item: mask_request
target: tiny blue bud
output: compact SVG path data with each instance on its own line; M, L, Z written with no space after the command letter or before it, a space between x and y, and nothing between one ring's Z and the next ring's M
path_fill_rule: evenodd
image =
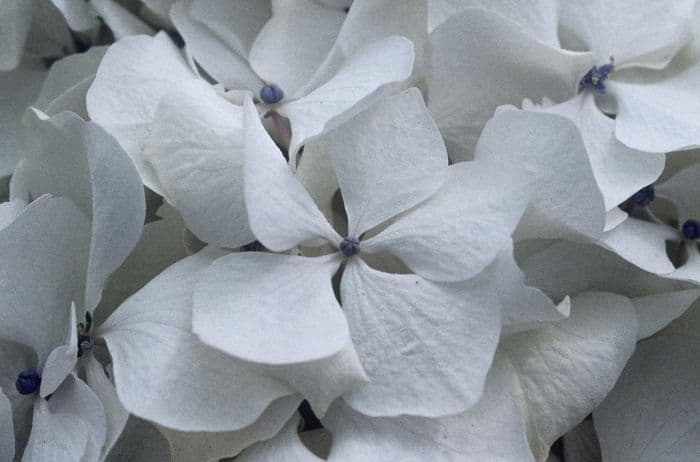
M360 243L358 238L351 236L346 236L341 242L339 247L344 256L350 257L355 255L359 253L360 249Z
M273 104L277 103L283 99L284 93L282 89L278 86L274 84L267 84L260 90L260 97L263 102L267 104Z
M655 200L655 189L653 185L648 185L637 192L632 196L632 200L635 205L644 207L648 205Z
M15 383L17 391L21 394L26 395L34 393L39 387L41 383L41 377L35 369L27 369L19 374L17 378Z
M593 66L581 79L579 83L579 92L587 88L593 88L598 94L604 94L606 90L605 82L610 73L614 70L614 65L611 59L610 63L599 66Z
M682 229L683 234L687 239L694 240L700 238L700 222L693 219L689 219L683 224Z
M89 335L79 335L78 340L78 349L77 356L80 357L87 351L91 350L95 346L94 338Z

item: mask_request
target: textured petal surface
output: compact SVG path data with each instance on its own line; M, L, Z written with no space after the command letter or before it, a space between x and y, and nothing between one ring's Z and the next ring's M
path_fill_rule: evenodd
M245 201L251 228L256 237L268 248L275 251L287 250L313 238L322 237L336 246L342 239L328 223L303 186L295 176L281 153L263 127L256 110L251 101L246 99L244 123L245 149Z
M347 264L341 283L341 296L350 327L351 335L369 379L369 383L345 395L344 399L350 406L366 415L381 416L415 415L433 417L463 412L478 400L499 338L500 322L498 299L487 284L478 283L441 284L433 283L414 275L394 275L373 270L358 258Z
M675 335L663 335L642 342L633 356L612 392L594 413L594 420L601 446L604 461L637 462L665 461L674 462L693 460L700 451L700 407L697 398L700 394L700 377L697 365L697 359L700 352L700 338Z
M431 118L419 91L413 88L401 93L384 99L339 127L322 138L327 147L342 194L349 225L348 235L357 237L366 231L392 217L411 208L432 195L443 185L447 176L447 153L438 130Z
M453 160L471 159L479 134L498 106L505 104L520 104L524 98L539 100L545 96L560 101L573 97L579 78L595 63L591 54L570 52L539 42L531 31L494 13L478 9L470 9L453 17L432 32L429 38L426 69L428 89L428 105L444 137Z
M184 0L176 3L170 11L170 15L179 33L183 36L188 50L199 64L216 80L230 89L245 89L257 92L264 85L262 80L251 68L246 58L252 38L245 39L249 32L254 36L270 14L270 3L265 0L250 2L235 0Z
M465 280L477 274L493 261L505 246L509 245L511 235L526 208L530 196L521 179L511 175L510 171L499 171L487 162L466 162L452 165L448 171L448 178L443 188L427 201L399 218L378 235L362 244L363 251L374 252L385 249L398 257L416 273L429 279L447 281Z
M165 33L160 33L154 37L138 36L125 38L109 48L99 68L93 84L87 94L87 109L92 120L103 127L116 138L135 163L145 185L159 193L160 191L154 172L146 165L142 156L143 147L149 135L156 110L161 99L176 84L196 78L180 51Z
M66 337L65 328L69 323L71 302L81 300L84 286L89 237L89 223L83 214L66 199L43 197L31 204L9 225L0 231L0 258L5 264L0 266L0 295L3 305L0 315L0 337L32 347L38 355L38 371L42 368L45 360L55 347L64 344Z
M659 81L643 83L623 82L611 82L610 93L615 96L617 102L616 129L615 133L618 139L630 147L651 152L665 152L700 146L700 122L698 122L696 110L700 103L700 62L696 64Z
M575 124L563 117L556 115L516 110L510 106L498 110L496 116L486 124L476 149L476 159L492 163L502 170L514 170L513 177L524 177L533 182L528 187L534 190L534 196L520 226L516 232L516 240L531 238L596 238L601 235L605 226L605 206L602 195L597 187L583 140Z
M602 61L606 61L610 56L614 57L616 66L642 66L657 69L663 68L675 54L690 38L690 17L695 0L680 0L666 4L638 1L610 2L603 0L594 0L583 3L562 2L561 15L563 28L567 29Z
M518 374L525 398L533 432L530 437L530 445L536 455L547 455L551 444L559 437L577 424L601 402L612 388L627 361L634 350L637 337L637 322L633 307L629 299L618 295L603 293L586 293L572 298L572 309L570 318L539 330L514 335L503 345Z
M274 437L296 411L300 401L298 394L281 398L271 404L259 418L252 424L240 430L231 432L202 433L198 432L181 432L162 427L158 428L169 441L173 462L203 461L210 462L217 462L222 458L235 456L246 448L259 441Z
M203 344L191 333L192 319L192 294L196 280L219 254L212 252L203 252L173 265L129 299L102 325L98 334L104 337L113 361L115 384L120 399L129 412L169 427L185 431L223 431L240 429L253 423L274 400L292 393L288 387L279 381L259 375L233 359Z
M584 92L579 95L563 103L543 109L547 112L561 115L573 121L580 131L585 146L595 179L604 198L606 210L611 210L642 188L654 182L664 169L665 157L662 153L647 153L627 147L615 137L615 121L604 115L596 105L593 93Z
M319 67L330 51L335 41L345 16L342 11L322 6L312 0L297 0L293 4L286 2L278 2L279 7L274 9L272 16L260 31L251 47L249 57L251 66L260 77L267 82L279 85L288 97L301 96L296 93L312 76L315 70Z
M340 257L336 255L314 258L273 254L261 252L234 253L222 257L203 273L195 289L194 304L193 330L204 342L233 356L255 363L278 365L307 362L330 357L344 348L349 340L347 323L333 292L331 278L340 264Z
M249 228L243 197L243 133L241 108L227 102L208 84L200 80L194 80L177 85L163 97L156 110L152 130L143 150L143 156L156 174L165 198L181 212L187 226L203 241L222 247L237 247L253 241L254 237Z
M105 411L99 399L86 384L73 375L69 375L61 387L52 395L50 400L35 397L34 413L31 433L21 461L32 462L70 460L79 460L89 462L97 462L106 436L106 422Z
M277 111L291 120L292 136L289 152L295 154L304 143L317 136L336 127L368 107L381 96L392 92L411 75L414 59L413 44L405 38L392 36L363 47L347 59L331 79L308 94L294 101L282 104Z

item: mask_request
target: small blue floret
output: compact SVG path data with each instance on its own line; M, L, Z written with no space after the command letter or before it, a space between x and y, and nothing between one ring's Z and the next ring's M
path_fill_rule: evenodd
M90 350L94 347L95 343L93 337L89 335L79 335L78 340L78 351L77 356L80 357L86 352Z
M700 222L693 219L689 219L683 224L682 229L683 234L687 239L694 240L700 238Z
M17 391L21 394L26 395L34 393L40 387L41 381L41 377L38 372L34 369L27 369L19 374L17 378L15 383Z
M260 90L260 97L263 102L267 104L273 104L277 103L283 99L284 93L282 89L278 86L274 84L267 84Z
M579 92L587 88L591 88L599 94L604 94L606 90L605 83L609 75L614 69L614 65L612 62L599 66L593 66L584 76L579 83Z
M358 238L351 236L346 236L341 242L339 247L342 253L347 257L351 257L359 253L360 249L360 243Z
M648 185L637 192L632 196L632 200L635 205L643 207L647 206L655 200L655 189L653 185Z

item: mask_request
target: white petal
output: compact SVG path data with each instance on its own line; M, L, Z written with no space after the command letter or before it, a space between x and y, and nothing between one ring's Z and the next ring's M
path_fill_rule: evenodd
M85 214L92 217L92 230L84 309L92 311L99 301L102 289L108 277L123 261L135 246L142 230L145 212L143 189L138 173L129 159L117 142L100 127L68 112L49 118L35 111L28 113L29 129L36 134L32 139L27 157L23 163L22 177L25 183L24 187L33 198L45 193L66 196L79 206Z
M545 324L567 318L570 312L570 301L567 297L557 307L541 290L525 285L525 276L518 266L513 256L513 249L512 244L505 247L497 258L477 279L488 278L486 284L495 282L501 305L500 311L504 334L510 334L539 327Z
M21 123L22 115L27 107L31 105L39 92L43 81L46 77L46 70L40 62L29 62L10 72L0 72L0 87L4 91L0 99L1 108L0 113L0 177L5 177L12 173L23 152L23 131ZM0 7L0 16L2 9L10 2L4 2ZM4 28L0 21L0 37ZM2 59L0 55L0 68L2 63Z
M116 138L135 163L145 185L159 193L159 187L153 171L145 164L141 152L148 137L157 106L161 99L176 84L196 78L178 49L164 32L153 37L139 36L125 38L110 47L101 63L93 84L87 94L87 109L92 120L103 127Z
M15 452L15 443L13 419L12 408L9 400L0 389L0 428L3 430L0 430L0 459L9 461L13 460Z
M639 340L649 337L662 329L672 321L683 314L700 295L700 290L689 289L670 293L664 293L640 297L632 299L638 319L639 325L639 331L638 336Z
M0 395L5 395L10 402L11 407L10 421L14 427L14 436L11 432L14 450L21 452L25 446L31 430L34 402L33 395L22 395L16 389L16 380L19 373L30 368L37 368L35 352L30 348L16 343L0 340ZM6 427L0 427L4 433Z
M480 401L467 412L453 416L437 419L413 417L385 418L370 418L355 412L340 404L333 407L324 423L332 430L333 440L329 461L374 462L389 460L412 462L422 462L428 460L451 462L534 462L528 443L525 430L525 417L520 406L522 399L518 386L515 372L507 360L497 360L488 377L484 393Z
M658 69L663 68L683 45L691 38L690 29L694 0L679 0L667 5L651 2L610 2L603 0L593 0L582 3L563 2L561 10L562 27L571 33L600 59L602 65L611 55L618 67L640 66Z
M313 238L322 237L336 245L342 240L328 223L300 182L294 175L281 153L263 127L257 112L250 99L246 99L244 125L245 147L245 201L251 228L256 237L268 248L275 251L287 250Z
M85 120L89 119L85 105L86 94L94 78L100 63L108 48L92 46L84 53L66 56L53 64L44 82L40 93L33 106L50 115L55 115L65 110L69 110L77 114Z
M280 432L279 434L267 441L262 442L255 445L246 450L237 458L237 462L265 462L269 461L284 462L320 462L324 459L319 458L309 451L299 437L297 430L300 420L298 414L293 416Z
M480 8L495 13L516 23L533 36L543 42L555 47L559 46L558 32L559 12L559 4L554 0L548 0L533 2L526 0L428 0L428 27L431 31L451 17L468 8Z
M102 366L95 358L93 354L88 354L85 363L85 371L87 384L100 400L105 410L106 416L106 439L101 453L103 459L110 451L119 438L126 425L129 414L119 400L114 386L106 374ZM42 377L42 386L43 382L44 377Z
M487 162L465 162L452 165L448 171L448 178L443 188L428 200L398 219L378 235L362 243L362 250L370 252L386 250L398 257L416 273L429 279L445 281L465 280L481 272L500 252L510 241L510 237L524 211L529 200L529 191L518 178L511 176L509 171L496 170Z
M195 289L194 302L193 331L206 343L238 358L255 363L278 365L307 362L330 357L344 348L350 339L345 318L332 290L331 279L340 264L340 257L336 255L315 258L281 255L262 252L247 252L233 254L222 257L203 273Z
M35 398L34 413L31 433L22 458L22 462L65 461L81 460L98 462L106 435L106 422L105 411L100 401L87 385L73 375L69 375L61 386L49 399Z
M15 220L27 205L27 203L21 200L10 200L12 201L4 202L0 203L0 229L5 227Z
M694 164L682 170L670 178L660 185L656 187L656 192L657 196L665 198L673 202L677 212L679 221L682 224L688 219L700 217L700 203L697 199L700 195L700 164Z
M651 152L666 152L700 146L700 124L696 116L696 109L700 104L700 83L700 64L696 64L667 78L653 82L644 83L610 82L609 88L610 94L615 96L618 108L616 118L616 137L630 147Z
M405 0L401 2L394 2L390 0L355 0L341 28L337 42L344 54L349 56L364 46L377 40L393 35L406 37L413 42L416 55L415 68L422 67L423 59L423 52L427 38L427 32L426 25L428 10L425 0Z
M572 298L571 316L567 319L538 330L526 332L509 337L504 346L519 375L534 432L530 438L534 454L547 454L552 443L563 434L578 423L598 405L612 388L624 366L634 350L637 337L637 324L635 312L629 298L607 293L585 293Z
M667 226L648 222L633 218L628 218L625 222L604 234L599 242L601 246L614 252L626 260L646 271L656 274L667 274L673 272L674 268L666 253L666 240L679 240L679 233L674 229Z
M208 84L198 79L177 85L163 97L156 110L152 130L144 148L143 155L156 174L165 198L181 212L188 227L203 241L222 247L237 247L253 241L254 237L249 228L243 197L243 166L244 158L241 108L227 102Z
M199 342L191 332L192 320L192 294L195 282L202 272L220 254L206 251L173 265L120 306L95 334L105 338L113 362L115 382L119 398L129 412L169 427L184 431L225 431L243 428L254 422L271 402L292 392L287 386L276 380L259 375L231 358Z
M291 415L295 413L300 401L298 394L274 401L257 420L249 426L237 431L231 432L203 433L189 432L180 432L164 428L159 428L169 441L173 462L206 461L216 462L223 458L235 456L246 448L259 441L274 437L289 419Z
M0 231L0 260L7 263L0 267L0 297L3 301L3 308L0 312L0 337L32 347L36 352L40 371L49 354L56 346L63 345L66 337L65 326L69 325L71 302L81 300L84 287L89 235L89 224L83 214L66 199L43 197L30 204L12 223Z
M76 313L75 304L71 304L70 316L67 320L67 324L63 328L65 333L67 333L64 345L57 346L49 355L41 373L40 396L45 398L53 393L73 370L78 360L78 339Z
M515 175L528 178L535 192L530 207L516 233L516 241L531 238L555 238L578 239L596 238L602 234L605 224L605 204L596 184L583 140L575 124L562 116L528 111L519 111L511 107L503 107L497 111L496 116L487 123L477 145L475 158L493 163L503 170L510 169L516 171Z
M152 35L155 31L139 18L124 7L112 0L91 0L90 4L97 12L113 33L116 40L132 35L137 35L141 34Z
M413 44L405 38L392 36L378 41L364 47L348 58L333 77L307 95L288 103L283 103L277 111L291 120L292 136L289 152L296 153L302 145L311 139L337 127L350 118L368 107L381 96L392 92L411 75L414 58Z
M0 71L9 71L16 68L20 64L31 22L32 8L30 2L9 2L5 1L0 6L0 42L3 44L0 48Z
M59 9L66 19L70 28L77 31L84 31L100 25L96 18L92 16L90 8L88 4L81 0L51 0L52 3Z
M351 339L341 351L330 357L315 361L288 365L268 366L259 366L255 370L263 371L268 375L278 378L288 383L302 395L310 404L316 416L322 417L332 402L347 391L357 388L366 383L368 379Z
M184 0L175 3L170 11L170 16L178 31L183 36L188 50L194 58L210 75L230 89L245 89L257 92L263 85L261 78L256 75L245 58L250 44L241 42L241 37L237 32L250 28L259 29L269 14L269 4L265 1L248 2L234 1L210 1ZM250 11L259 10L255 15ZM237 27L230 27L235 23Z
M447 154L439 132L428 111L418 90L413 88L394 96L385 98L378 104L356 116L322 138L328 149L341 191L348 218L349 235L358 237L375 226L394 216L411 208L432 195L443 185L447 176Z
M313 75L314 71L319 67L330 51L335 41L345 16L342 11L324 7L310 0L298 0L292 5L276 9L271 17L260 31L251 47L249 57L251 67L265 82L278 84L288 98L300 96L297 92Z
M369 378L369 383L344 395L344 399L354 409L366 415L381 416L414 415L433 417L462 412L478 401L498 341L500 326L498 300L488 285L479 283L440 284L427 281L415 275L399 275L384 273L374 270L357 258L348 263L341 281L341 297L348 321L352 338Z
M611 210L645 186L653 183L660 175L664 168L665 156L659 153L649 153L631 149L617 140L614 133L615 121L604 115L596 105L593 93L583 92L578 96L558 105L547 107L544 111L564 116L573 121L580 131L596 181L605 201L606 210Z
M579 79L595 62L590 54L569 52L538 41L533 32L496 14L477 9L471 9L453 17L432 32L429 38L427 62L428 105L446 141L452 160L463 160L471 158L478 137L484 125L498 106L505 104L520 104L524 98L539 100L545 96L558 100L565 100L573 96Z
M626 462L687 461L696 458L699 450L700 432L699 408L700 383L697 366L697 359L700 352L700 341L684 336L671 335L657 337L640 343L636 353L630 361L615 387L593 416L601 446L603 460Z

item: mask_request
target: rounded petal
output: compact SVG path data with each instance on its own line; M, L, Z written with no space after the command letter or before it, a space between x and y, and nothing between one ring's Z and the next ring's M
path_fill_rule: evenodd
M74 369L78 360L78 340L77 325L75 305L72 303L70 315L64 328L64 332L67 332L65 344L57 347L51 351L41 372L40 397L45 398L53 393L63 382L66 378Z
M284 103L277 109L279 113L289 118L292 130L292 136L289 152L294 154L309 140L337 127L372 104L383 96L394 91L411 75L414 59L413 43L402 37L391 36L375 42L362 48L347 59L333 76L323 84L306 95L292 102Z
M469 9L453 17L434 30L429 37L426 68L428 91L428 106L446 141L452 160L465 160L472 157L480 132L498 106L506 104L520 105L525 97L537 100L548 97L558 101L565 100L574 95L578 81L595 62L590 54L570 52L539 42L531 30L494 13L478 9Z
M105 411L99 399L86 384L73 375L69 375L63 383L49 399L35 398L34 412L32 428L22 459L28 462L81 460L97 462L100 458L101 450L106 438L106 420Z
M401 93L384 99L378 104L356 116L322 138L330 154L331 160L341 191L348 218L348 236L358 236L390 218L411 208L434 194L445 182L447 175L447 154L439 132L423 102L422 96L417 89L413 88Z
M0 459L9 461L14 459L15 452L15 444L13 418L11 403L4 393L0 389L0 428L3 428L0 432Z
M312 76L331 50L345 18L345 14L341 11L323 6L311 0L298 0L291 4L279 3L282 7L274 9L272 16L259 32L250 49L249 59L251 67L265 82L278 84L288 97L297 97L297 92Z
M113 33L116 41L128 36L142 34L151 35L155 32L152 28L123 6L112 0L91 0L90 4L96 11Z
M67 21L70 28L76 31L84 31L98 26L99 24L96 17L91 14L90 6L81 0L50 0L61 12Z
M509 245L511 235L526 208L529 198L529 190L519 178L510 175L509 171L497 171L487 162L465 162L450 166L444 187L428 200L397 219L386 230L362 243L362 251L375 252L386 250L398 257L416 273L428 279L442 281L460 281L475 276L494 260L504 247Z
M187 50L202 67L217 81L229 89L244 89L258 93L264 82L251 68L246 58L253 39L271 13L269 2L264 0L252 2L223 0L182 0L174 4L170 10L170 16L178 31L184 38Z
M113 361L115 383L118 395L125 408L133 414L181 431L227 431L240 429L253 423L274 400L293 393L288 386L277 380L258 374L232 358L202 344L191 331L192 321L192 295L196 281L219 254L205 251L173 265L120 306L100 328L96 335L104 337Z
M10 224L0 231L0 260L6 263L0 266L0 297L4 306L0 313L0 338L30 346L37 352L39 371L55 346L63 345L66 339L65 326L69 325L71 301L81 301L84 288L89 238L89 223L79 209L66 199L43 197L33 202Z
M697 398L700 394L700 380L697 367L697 359L700 354L700 343L697 338L674 335L657 337L641 342L636 352L625 369L615 387L593 415L604 460L625 462L680 461L693 460L700 451L700 407Z
M645 186L654 183L664 169L665 157L662 153L649 153L630 148L621 143L615 136L615 122L600 111L595 102L595 96L590 92L583 92L578 96L560 104L543 109L547 112L564 116L575 123L580 131L588 156L595 179L604 199L606 210L611 210Z
M14 69L20 64L31 23L32 11L32 7L30 2L10 2L6 1L0 4L0 43L4 44L0 48L0 71L9 71Z
M485 379L495 351L500 331L500 320L498 300L488 285L479 283L441 284L433 283L414 275L399 275L384 273L374 270L357 258L348 263L341 281L341 297L348 321L352 338L369 379L367 384L344 395L344 400L354 409L366 415L377 416L413 415L435 417L459 413L471 407L481 396Z
M619 81L610 82L609 88L610 94L614 96L617 102L615 134L620 141L633 148L651 152L667 152L700 146L700 123L696 115L696 109L700 104L700 63L696 63L684 70L672 74L668 77L657 81L636 83Z
M273 460L279 462L320 462L323 460L312 453L304 444L299 437L298 428L300 420L298 414L291 418L281 431L275 436L269 440L261 442L245 450L237 459L240 462L264 462Z
M344 348L349 340L347 323L333 292L331 278L340 264L340 257L336 255L314 258L257 252L230 254L219 259L207 270L203 272L194 292L193 331L204 342L235 357L254 363L280 365L308 362L330 357Z
M697 199L700 195L700 164L694 164L680 171L660 185L656 186L656 195L672 201L678 213L678 219L681 224L690 218L700 217L700 203Z
M530 206L516 232L516 241L531 238L558 238L587 240L601 235L605 226L606 211L604 201L596 183L581 134L574 123L561 116L537 112L521 111L511 107L505 107L498 110L494 118L487 122L476 149L476 159L492 163L499 169L512 171L512 176L533 182L528 186L535 191Z
M157 192L161 192L154 173L145 163L142 154L143 147L149 135L156 109L160 101L176 84L196 78L180 51L165 33L161 32L154 37L140 36L128 37L116 43L110 47L101 63L94 81L88 92L86 102L88 112L92 120L103 127L116 138L135 163L145 185Z
M263 127L257 112L250 99L246 99L244 120L245 154L245 201L251 228L256 237L268 248L275 251L281 251L289 249L314 238L321 237L337 246L342 239L328 223L303 186L295 176L281 153Z
M683 45L691 39L691 22L694 0L680 0L665 4L653 2L611 2L604 0L592 0L584 3L562 2L561 15L562 28L573 35L598 57L602 62L613 56L617 67L641 66L656 69L662 69Z
M181 212L187 226L203 241L222 247L237 247L253 241L254 237L249 227L243 196L243 133L241 108L229 103L216 93L212 87L203 81L193 80L176 86L163 97L156 110L152 129L143 151L143 156L156 174L164 196L171 204Z

